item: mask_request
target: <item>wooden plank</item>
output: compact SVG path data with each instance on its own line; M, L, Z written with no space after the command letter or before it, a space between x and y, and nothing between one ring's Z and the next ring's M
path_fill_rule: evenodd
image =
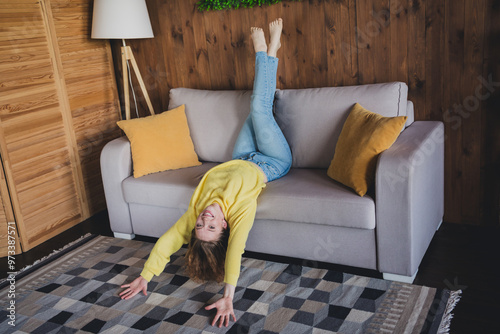
M425 27L425 10L426 2L422 0L414 0L408 8L408 45L409 49L408 54L408 78L409 98L414 102L415 120L422 120L428 119L425 108L425 93L426 89L425 66L425 40L426 36Z
M159 38L163 40L162 46L163 56L163 60L165 64L167 84L168 89L179 87L183 87L183 80L177 72L175 57L176 58L180 56L171 50L174 50L173 32L175 32L175 26L171 25L170 20L163 19L171 16L172 16L173 5L173 1L169 1L163 2L158 6L158 17L163 18L159 19L160 33L156 38Z
M189 2L179 2L178 5L179 15L182 20L183 52L185 55L185 61L187 81L187 87L192 88L200 88L201 78L200 72L197 68L197 53L192 51L196 49L196 43L194 31L195 27L193 17L193 11L197 9Z
M464 16L465 11L464 0L459 0L453 1L447 0L445 6L446 10L445 17L445 34L446 38L444 58L445 56L445 62L443 71L446 90L443 95L445 113L445 132L447 137L445 151L445 170L449 172L445 174L445 187L446 191L445 202L445 221L454 222L458 223L462 222L462 209L463 205L461 195L463 190L462 186L464 181L461 161L462 153L462 134L461 125L462 119L458 112L458 108L453 106L460 106L463 100L462 92L462 81L461 77L457 77L456 73L462 73L464 61ZM458 121L450 121L454 119Z
M220 24L218 26L218 33L219 31L218 39L220 42L220 54L221 60L224 65L222 68L223 74L222 80L222 84L221 88L226 89L235 90L235 77L236 67L235 63L237 60L235 59L232 45L231 40L231 11L223 11L220 16L221 20Z
M180 15L173 15L169 21L171 26L170 30L171 38L171 48L169 51L174 53L176 55L184 55L185 51L184 46L183 18L180 17ZM185 59L185 56L177 56L173 58L173 59L178 76L177 78L179 87L188 87L188 79L187 77L188 71ZM179 2L174 1L171 5L170 9L172 12L179 13Z
M327 52L325 40L326 40L326 33L325 28L326 24L311 24L316 21L325 22L325 8L324 1L317 0L309 2L308 10L309 10L307 21L311 23L306 33L308 37L310 51L310 56L308 61L311 65L311 71L307 76L309 80L308 87L324 87L327 80Z
M239 14L230 16L230 27L231 47L233 50L235 77L234 81L235 89L240 90L248 90L252 89L252 81L253 77L252 72L247 69L253 65L254 60L253 56L254 52L253 48L253 44L250 37L250 30L251 26L249 18L250 10L244 10L243 8Z
M299 50L304 48L302 32L303 28L303 25L300 19L303 4L297 2L286 3L284 22L282 50L286 66L283 70L286 73L282 76L286 79L284 86L288 88L298 88L304 84L301 80L300 76L301 68L301 61L299 55Z
M464 59L463 84L463 98L462 103L466 117L462 125L462 161L463 179L464 181L462 195L462 220L467 223L480 224L482 216L481 207L482 192L480 188L482 183L481 162L481 154L482 122L481 117L482 111L481 100L477 97L476 88L483 85L477 78L482 74L483 67L484 33L484 13L486 9L484 1L479 1L465 0L465 9L464 36Z
M350 52L347 52L348 58L350 58L349 65L350 72L349 70L350 75L344 77L344 85L355 85L360 83L359 70L359 50L356 33L355 29L357 25L357 6L355 0L348 0L348 18L349 30L348 39L350 47ZM344 54L344 48L343 51Z
M356 16L357 22L355 27L355 31L357 39L357 49L359 72L359 84L367 84L377 82L376 73L376 67L380 66L379 61L376 57L375 52L375 45L378 41L380 33L373 29L377 27L375 27L371 13L373 5L371 0L358 0L356 3Z
M389 27L390 33L390 77L387 81L399 81L407 83L408 81L408 13L408 2L399 0L391 0L389 9L390 17L390 23Z
M380 0L373 3L370 10L369 9L370 18L365 27L365 32L372 40L370 51L373 51L374 63L374 82L386 82L391 81L391 69L393 66L393 62L391 58L391 44L390 11L390 0Z
M355 40L355 36L351 40L351 29L349 13L349 0L344 0L336 2L325 2L325 8L324 12L325 22L325 38L326 42L325 49L327 74L322 85L334 87L353 84L353 78L357 77L357 71L352 72L354 66L357 70L357 64L353 66L352 62L353 58L352 54L357 53Z
M206 35L205 26L205 13L199 11L195 9L194 4L191 10L191 14L193 25L193 30L194 50L190 51L195 54L196 59L194 72L195 71L199 79L199 82L196 87L192 88L208 89L211 87L210 68Z
M222 47L220 30L223 13L213 11L204 13L204 22L206 37L208 55L209 69L209 75L211 79L211 89L216 90L224 89L223 63L221 57Z
M485 172L481 184L484 213L484 218L481 224L493 226L500 226L500 179L498 176L498 170L500 170L500 130L500 114L497 109L500 104L500 90L498 86L494 87L486 87L484 84L480 92L482 99L482 127L483 131L481 141L482 154L481 159L481 170ZM486 1L486 7L484 16L485 20L485 34L483 72L482 77L488 82L490 79L496 82L500 82L500 64L497 59L500 59L500 45L498 42L498 36L500 36L500 7L492 0Z
M297 17L296 24L295 24L297 36L297 40L296 40L298 48L296 64L295 65L298 69L298 88L309 88L313 86L313 80L312 75L313 71L312 56L311 52L312 50L312 39L310 34L309 13L310 7L308 2L304 1L300 3L300 7Z
M442 120L444 110L442 97L445 89L445 82L443 79L443 70L445 66L444 48L445 42L445 20L445 0L437 0L426 3L426 11L425 15L426 29L426 51L425 60L426 66L425 71L426 81L425 112L429 119L436 120Z

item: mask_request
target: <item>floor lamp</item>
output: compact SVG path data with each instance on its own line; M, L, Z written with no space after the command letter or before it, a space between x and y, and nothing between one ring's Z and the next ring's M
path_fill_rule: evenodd
M125 113L126 119L130 119L130 107L129 80L131 85L137 113L137 104L131 78L131 72L134 71L142 92L144 96L150 112L153 116L154 111L142 77L130 47L126 45L125 39L154 38L145 0L94 0L92 31L91 37L95 39L122 39L123 45L121 49L123 77L123 82L125 106ZM129 60L132 66L131 70Z

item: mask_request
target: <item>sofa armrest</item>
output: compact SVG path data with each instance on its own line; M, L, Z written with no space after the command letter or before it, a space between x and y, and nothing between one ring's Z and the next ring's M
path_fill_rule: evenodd
M376 225L379 271L386 273L407 276L414 276L434 234L442 220L444 213L444 127L443 122L431 121L417 121L402 132L394 144L387 150L380 155L377 166L376 179Z
M113 232L120 234L132 235L133 231L128 203L124 199L122 187L122 181L132 174L132 163L130 143L126 137L121 137L111 141L105 145L101 153L101 171L106 201L111 228Z

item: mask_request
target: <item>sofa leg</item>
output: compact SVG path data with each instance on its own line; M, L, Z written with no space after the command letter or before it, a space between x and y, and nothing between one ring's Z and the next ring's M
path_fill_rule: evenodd
M386 280L395 281L412 284L418 272L418 268L414 275L410 276L398 275L397 274L383 273L383 279Z
M131 240L135 238L135 234L131 234L123 233L113 232L115 238L119 238L124 239Z

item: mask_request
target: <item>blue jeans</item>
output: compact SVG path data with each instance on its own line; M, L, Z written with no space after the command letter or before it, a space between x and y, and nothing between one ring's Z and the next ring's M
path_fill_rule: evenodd
M278 63L278 58L267 56L266 52L257 52L255 64L255 76L250 112L238 136L233 152L233 159L241 159L253 162L259 166L267 176L268 182L275 180L285 175L290 169L292 162L292 156L290 148L281 130L275 120L273 114L273 104L276 87L276 79Z

